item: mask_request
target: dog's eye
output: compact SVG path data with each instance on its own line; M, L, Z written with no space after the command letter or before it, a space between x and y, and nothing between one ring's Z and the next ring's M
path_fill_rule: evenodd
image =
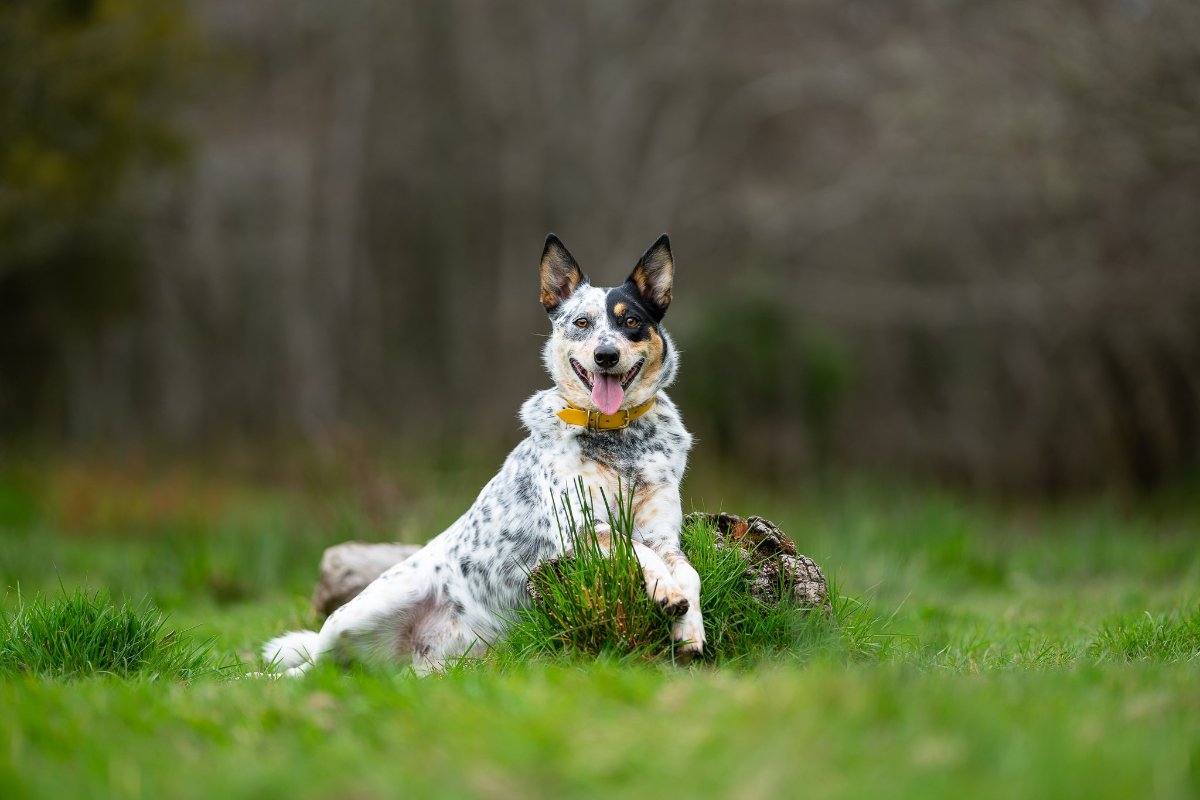
M630 316L625 319L625 323L626 327L631 328L637 327L641 322L635 317Z
M581 317L574 320L575 326L582 329L587 328L589 324L589 320L585 317Z

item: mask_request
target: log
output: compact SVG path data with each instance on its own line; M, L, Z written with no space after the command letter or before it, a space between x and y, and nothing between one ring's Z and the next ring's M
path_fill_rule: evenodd
M314 609L322 616L327 616L353 598L390 567L408 558L421 549L421 545L389 543L371 543L350 541L326 549L321 560L319 577L313 598Z
M745 574L751 595L769 604L779 604L781 591L788 593L788 599L805 608L820 608L827 614L832 611L828 583L820 568L812 559L797 552L795 542L773 523L759 516L751 516L745 519L730 513L709 514L702 512L693 512L685 518L685 526L703 520L715 528L717 548L736 547L742 551L747 563Z
M770 521L758 516L744 518L724 512L717 514L694 512L685 518L685 525L702 520L715 527L718 548L735 547L743 552L747 565L745 573L750 593L764 602L777 605L784 598L804 608L822 609L827 615L831 610L828 584L822 572L812 559L797 552L794 541ZM420 545L383 543L379 544L352 541L326 548L321 561L319 578L312 604L319 615L326 616L350 600L387 569L411 556L420 549Z

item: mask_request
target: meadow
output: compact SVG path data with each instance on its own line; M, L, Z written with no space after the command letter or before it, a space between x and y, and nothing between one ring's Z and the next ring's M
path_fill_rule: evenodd
M495 467L486 457L412 466L403 460L356 463L298 456L283 471L123 459L9 458L0 467L0 577L5 588L0 648L0 797L603 797L660 794L724 797L1197 797L1200 789L1200 494L1189 488L1142 498L1086 497L1052 503L975 498L935 488L847 478L791 488L730 481L726 470L700 467L685 484L685 505L772 518L833 578L838 592L832 620L796 627L782 647L684 666L611 653L598 658L500 653L421 680L401 670L323 665L298 682L249 679L261 641L285 629L316 624L308 602L322 548L347 539L422 541L458 515ZM33 653L27 641L33 609L85 617L89 608L102 612L86 628L151 642L153 652L123 662L65 663L64 652L102 653L105 642L57 641L57 651ZM49 629L68 624L43 614Z

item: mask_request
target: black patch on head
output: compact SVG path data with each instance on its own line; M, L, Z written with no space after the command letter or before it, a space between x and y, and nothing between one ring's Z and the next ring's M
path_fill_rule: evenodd
M631 280L620 286L609 290L606 296L606 310L612 325L631 341L640 342L647 340L650 336L650 328L657 328L657 324L661 319L661 315L657 315L650 302L642 296L637 287ZM635 327L628 327L625 322L632 317L640 323ZM615 310L619 306L623 306L622 314L618 315Z

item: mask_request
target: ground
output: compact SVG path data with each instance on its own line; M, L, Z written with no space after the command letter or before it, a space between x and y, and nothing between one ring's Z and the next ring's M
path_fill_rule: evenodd
M602 661L483 662L421 681L394 671L320 668L301 682L238 679L239 667L187 680L151 674L60 679L10 672L0 680L0 797L332 797L787 796L1192 798L1200 792L1200 500L1188 490L1138 500L1090 497L1052 503L970 499L945 491L855 480L793 490L740 485L702 468L684 486L691 505L771 517L833 576L846 603L845 631L768 658L686 668ZM53 597L82 584L134 599L145 595L169 615L168 628L215 640L215 665L250 659L261 640L286 628L314 624L308 600L321 547L347 538L421 540L454 517L489 473L486 459L451 465L380 466L348 471L300 459L286 476L126 461L10 459L0 470L0 570L9 614L38 593Z

